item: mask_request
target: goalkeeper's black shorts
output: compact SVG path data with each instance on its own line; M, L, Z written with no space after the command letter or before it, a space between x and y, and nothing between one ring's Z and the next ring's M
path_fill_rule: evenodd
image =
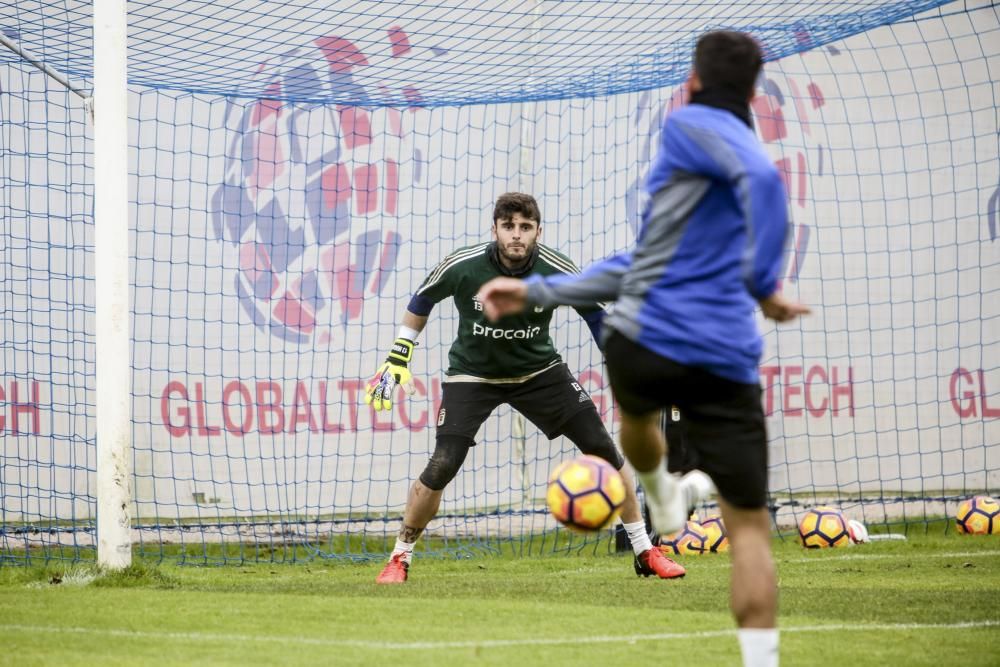
M509 404L535 425L551 440L564 434L584 453L597 456L610 462L618 469L624 464L624 460L601 421L595 405L586 390L580 385L564 363L559 363L522 382L497 384L480 382L443 382L442 399L437 422L437 435L461 436L472 442L485 419L500 405Z
M732 505L743 508L759 508L767 505L767 436L759 385L734 382L699 368L683 365L655 353L613 331L605 343L605 354L612 391L621 411L638 417L675 405L680 409L686 445L694 450L699 468L711 477L721 496Z

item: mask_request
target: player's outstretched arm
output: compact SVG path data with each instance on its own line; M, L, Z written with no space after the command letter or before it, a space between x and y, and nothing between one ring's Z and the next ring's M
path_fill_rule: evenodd
M484 312L488 319L495 321L504 316L518 313L524 310L526 304L527 288L526 284L520 279L505 277L497 277L487 282L479 289L476 298L484 306Z
M617 299L623 278L631 263L631 257L628 253L610 257L590 265L581 274L558 274L543 278L535 274L524 281L510 278L495 278L481 287L476 297L484 306L484 311L489 319L495 320L503 316L520 312L528 305L539 305L545 307L554 307L562 305L592 307Z
M780 291L776 291L769 296L759 301L762 311L766 318L773 320L780 323L792 321L798 316L810 314L811 310L808 306L785 297Z
M416 345L415 339L425 326L428 318L406 311L399 332L385 361L379 368L366 387L365 401L377 411L390 410L392 405L392 399L395 388L398 384L408 394L413 394L415 390L412 381L412 374L409 368L409 363L412 359L413 350Z

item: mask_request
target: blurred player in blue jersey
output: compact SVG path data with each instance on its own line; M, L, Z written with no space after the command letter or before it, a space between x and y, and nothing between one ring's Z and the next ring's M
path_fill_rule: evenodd
M670 114L660 131L659 148L645 186L651 199L634 249L594 264L578 275L492 280L478 294L490 318L508 317L526 307L616 302L604 325L604 348L612 390L622 411L621 444L645 490L652 524L661 533L670 533L683 525L689 500L677 479L667 473L663 464L666 445L659 421L662 408L677 405L686 423L687 445L694 449L700 466L715 483L732 550L731 607L738 624L744 666L778 665L777 582L770 547L770 521L767 506L767 441L758 372L762 343L754 312L757 303L766 317L782 323L809 312L808 308L781 295L778 282L788 229L786 194L782 179L754 133L749 108L763 60L759 45L748 34L715 30L699 38L689 81L690 104Z

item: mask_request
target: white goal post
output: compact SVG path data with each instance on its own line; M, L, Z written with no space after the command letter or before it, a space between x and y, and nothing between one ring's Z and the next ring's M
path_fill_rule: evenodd
M96 337L97 495L97 560L99 565L111 569L121 569L131 565L130 495L131 473L131 364L129 278L129 237L127 71L126 60L126 0L94 0L94 126Z

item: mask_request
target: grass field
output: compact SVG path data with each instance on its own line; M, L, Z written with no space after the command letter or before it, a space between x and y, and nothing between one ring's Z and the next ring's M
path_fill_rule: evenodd
M206 567L137 564L122 574L97 576L87 564L0 568L0 665L246 665L250 664L401 665L633 665L661 663L739 665L738 643L727 608L728 556L712 554L681 559L690 570L686 579L668 582L634 577L630 558L615 556L486 557L457 560L417 559L406 586L380 587L372 583L382 563L314 562L310 564ZM781 588L781 656L784 665L1000 665L1000 536L968 537L912 534L907 542L881 542L840 550L806 551L790 540L775 542Z

